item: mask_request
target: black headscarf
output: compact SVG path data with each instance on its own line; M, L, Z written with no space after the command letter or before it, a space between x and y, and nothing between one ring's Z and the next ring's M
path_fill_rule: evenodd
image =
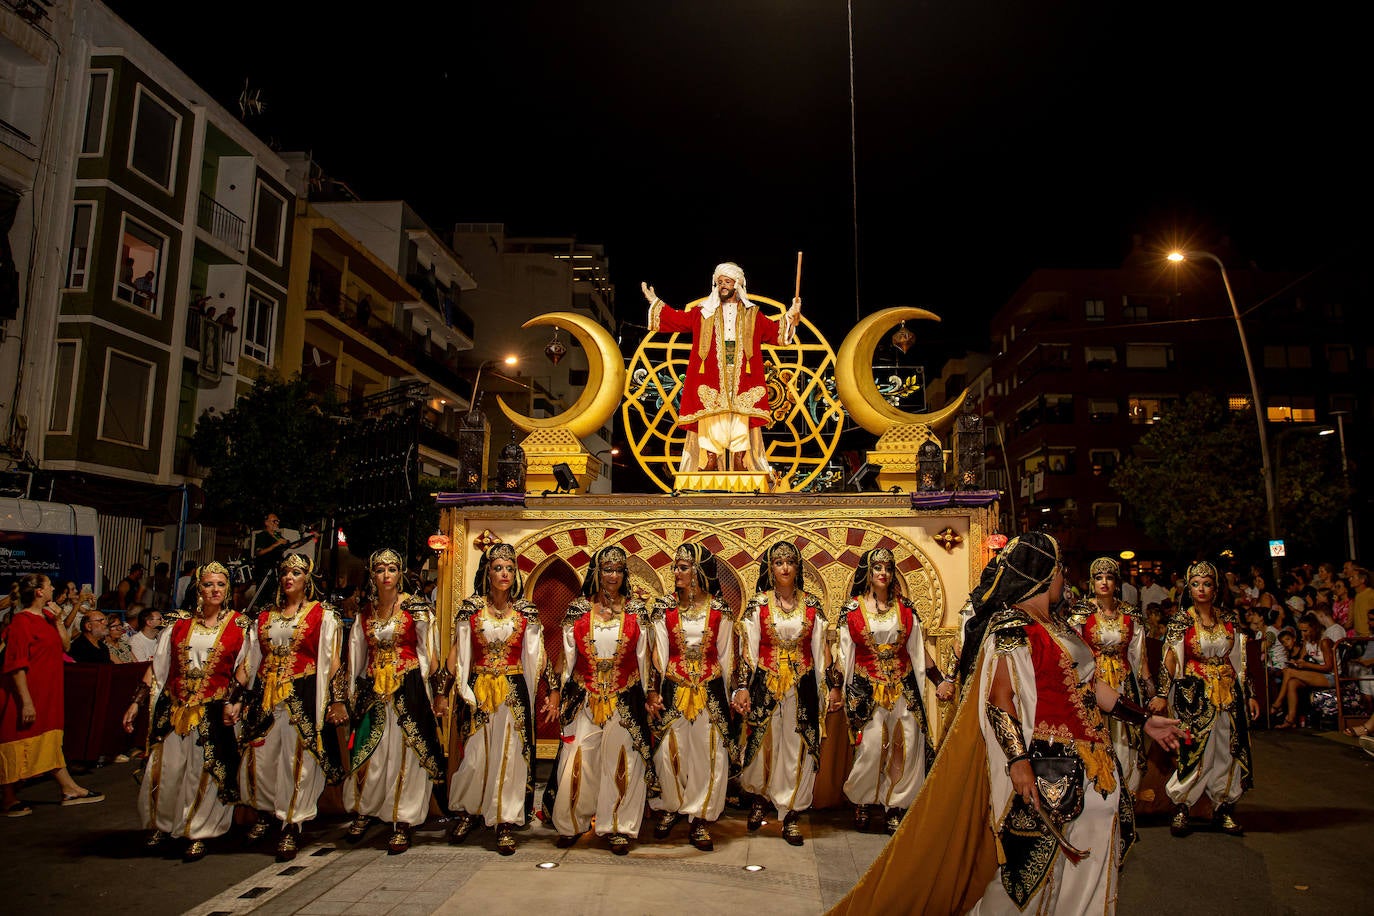
M604 566L613 563L618 563L626 567L618 592L624 598L631 597L630 581L627 552L620 546L608 546L600 549L593 556L582 586L581 595L586 598L593 599L601 592L601 574Z
M1061 561L1059 545L1053 537L1041 532L1031 532L1012 539L984 568L977 587L969 597L975 614L966 622L959 666L960 677L967 682L991 617L997 613L1047 590Z
M687 542L679 546L675 554L675 560L685 560L693 565L693 580L699 593L713 597L723 597L718 575L717 561L714 554L702 544Z
M773 559L779 555L789 555L794 558L797 566L797 576L795 586L798 591L804 590L804 564L802 560L800 551L793 542L785 539L774 543L764 553L760 561L759 575L755 591L762 593L773 589L771 566Z
M901 597L903 593L902 578L896 567L896 562L892 551L886 548L874 548L863 554L857 567L850 597L858 597L866 594L870 587L871 567L875 561L888 563L891 568L892 577L889 586L889 598Z
M499 542L488 547L479 560L474 576L473 590L475 594L483 597L490 596L489 567L496 559L507 559L516 564L515 575L510 592L510 599L515 600L523 597L524 582L519 570L515 549L512 545Z

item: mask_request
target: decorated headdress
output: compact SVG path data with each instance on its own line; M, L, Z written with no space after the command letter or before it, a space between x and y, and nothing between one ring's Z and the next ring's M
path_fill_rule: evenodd
M796 588L800 591L804 588L804 566L800 552L793 542L786 540L780 540L769 547L764 553L760 561L759 575L756 587L756 592L764 592L773 589L774 585L771 572L771 564L775 559L784 558L793 560L797 566Z
M971 672L990 619L998 612L1047 590L1061 562L1060 546L1053 537L1042 532L1030 532L1012 539L984 568L978 585L969 596L974 612L966 624L959 666L961 675L965 682Z
M684 560L692 565L693 582L697 592L714 597L722 597L722 592L718 577L718 565L714 554L706 547L698 543L684 542L675 553L675 562Z
M520 573L517 554L512 544L499 542L489 546L483 553L478 563L474 577L473 590L476 595L485 597L491 594L489 576L490 565L497 560L508 560L515 565L515 574L510 593L511 601L523 597L523 578Z
M895 597L903 595L903 580L896 567L895 558L891 550L884 548L874 548L863 554L857 567L850 596L859 596L867 594L871 586L870 578L873 566L885 562L891 571L891 579L889 585L889 597Z
M744 273L738 265L732 262L725 262L716 266L712 274L711 291L699 306L703 320L710 318L720 306L721 302L717 282L720 277L727 277L735 281L735 289L740 305L746 308L755 307L747 295L747 287Z
M196 572L196 582L200 583L207 575L216 574L223 576L228 580L229 576L228 569L222 564L217 561L212 561L199 567Z
M304 582L305 598L309 600L315 597L316 590L313 576L314 568L314 561L305 555L298 552L294 552L286 555L278 565L278 582L276 596L276 603L280 606L284 597L280 582L280 575L290 571L300 571L304 573Z
M1186 574L1185 581L1190 581L1195 576L1211 576L1215 584L1221 582L1216 566L1210 562L1203 560L1194 563L1188 567Z
M368 562L368 570L373 571L378 565L391 564L395 565L400 569L404 570L405 566L404 561L398 552L390 548L381 548L370 555Z
M1094 578L1101 573L1106 573L1112 576L1116 581L1120 582L1121 578L1120 569L1120 565L1117 560L1109 556L1101 556L1092 561L1089 568L1090 578Z
M621 546L606 546L597 551L592 558L580 592L583 597L592 598L601 593L601 575L607 566L619 565L625 570L617 593L626 598L631 597L630 580L628 569L628 555Z

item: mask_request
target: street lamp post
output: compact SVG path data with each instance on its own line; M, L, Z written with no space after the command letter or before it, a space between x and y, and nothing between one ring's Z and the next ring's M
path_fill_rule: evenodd
M1278 517L1273 469L1271 464L1265 416L1256 375L1245 331L1226 267L1220 258L1208 251L1173 251L1167 257L1170 262L1179 263L1191 258L1205 258L1215 263L1219 269L1238 332L1249 380L1259 436L1263 479L1265 489L1269 537L1270 541L1278 540ZM1278 557L1271 557L1274 582L1278 582L1281 572Z
M1330 411L1337 421L1337 430L1339 438L1342 474L1344 481L1349 485L1348 463L1344 427L1344 416L1350 412L1343 410ZM1356 532L1352 502L1348 499L1346 511L1347 545L1348 549L1347 557L1352 560L1356 559Z
M479 365L474 379L472 393L469 400L469 412L476 410L476 402L479 385L483 370L487 367L496 364L499 360L492 359L482 361ZM518 358L512 354L499 361L509 366L515 366L518 362Z

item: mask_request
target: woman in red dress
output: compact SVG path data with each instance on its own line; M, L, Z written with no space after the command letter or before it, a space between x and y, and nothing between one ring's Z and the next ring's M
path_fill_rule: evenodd
M13 614L3 638L3 674L0 678L0 783L3 787L2 809L7 817L21 817L33 811L16 797L18 782L52 771L61 788L63 807L102 801L104 795L79 787L68 773L63 755L64 699L63 644L56 615L47 607L53 596L52 582L42 574L30 574L19 580L19 603L24 607Z

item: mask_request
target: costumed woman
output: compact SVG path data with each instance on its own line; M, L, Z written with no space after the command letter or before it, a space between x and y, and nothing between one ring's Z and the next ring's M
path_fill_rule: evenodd
M568 848L595 822L596 835L605 836L614 855L627 855L631 837L637 836L653 772L644 683L648 676L651 635L644 603L632 597L628 581L627 554L618 546L602 547L593 557L579 597L568 607L563 624L563 667L550 694L550 703L561 704L562 743L554 774L543 797L545 815L559 834L558 847Z
M54 586L46 575L29 573L18 581L16 605L6 626L0 632L3 659L0 677L0 785L3 789L3 814L8 817L21 817L32 813L32 808L20 801L16 791L20 782L51 771L59 785L64 806L101 802L104 795L78 786L67 771L63 750L64 720L64 646L60 622L50 605Z
M654 638L653 658L658 689L649 688L649 706L656 712L654 761L662 795L650 801L650 808L659 813L653 835L665 840L679 820L688 818L690 843L705 852L714 848L708 825L716 821L724 808L732 747L726 682L733 673L734 643L734 618L722 595L715 556L701 544L685 543L676 550L673 567L675 591L654 601L650 609Z
M1096 559L1090 564L1091 596L1075 605L1070 620L1093 651L1099 679L1137 705L1145 702L1140 677L1145 665L1144 643L1146 627L1135 606L1118 599L1117 594L1121 580L1119 564L1114 558L1104 556ZM1114 720L1110 724L1113 747L1121 767L1126 787L1133 795L1138 788L1146 768L1144 735L1138 726Z
M919 677L925 677L935 684L938 699L947 700L954 696L954 678L946 678L933 663L927 664L922 627L913 605L905 596L892 552L882 547L864 553L857 568L850 602L842 609L838 622L838 663L843 673L845 706L855 757L843 791L855 807L855 829L867 830L874 819L893 834L921 788L932 753L928 739L928 725Z
M241 801L258 811L257 821L248 829L246 840L254 843L267 833L272 815L281 825L276 851L278 861L294 860L299 847L302 824L316 816L318 801L326 785L343 779L342 757L336 727L347 722L347 674L342 658L342 626L334 607L316 600L312 559L292 552L279 563L275 601L255 620L255 642L261 661L246 679L251 685L244 708L240 740L242 759L238 778Z
M769 546L761 559L755 597L750 600L739 621L739 678L731 699L732 707L745 718L740 787L754 796L747 825L751 832L760 828L770 806L777 810L785 841L799 847L804 841L798 819L811 805L820 752L821 708L825 683L817 671L827 671L831 685L830 706L839 709L839 671L829 666L825 635L827 623L818 597L805 591L801 555L794 543L784 540Z
M497 831L497 850L505 856L515 853L515 830L525 825L532 811L535 753L533 704L544 667L543 633L536 606L524 598L514 547L498 542L484 551L475 575L473 595L461 602L455 613L453 644L446 667L434 686L442 711L455 680L462 703L455 721L464 741L464 755L449 784L448 804L454 816L449 841L461 844L481 820Z
M1036 532L1013 538L987 568L973 597L974 617L985 633L974 667L976 680L968 687L925 784L903 825L849 895L831 912L849 914L878 912L1111 914L1115 911L1120 858L1134 833L1130 801L1122 792L1103 712L1143 724L1147 734L1167 749L1178 744L1177 722L1149 714L1096 679L1092 652L1059 611L1064 585L1059 546L1051 536Z
M438 670L437 629L429 603L402 590L403 560L393 549L381 549L372 554L367 564L371 575L371 601L354 622L349 642L349 664L353 727L350 742L351 771L343 787L343 803L355 817L345 833L348 842L358 843L377 819L393 824L388 853L401 854L410 847L413 827L426 820L434 782L443 778L446 764L426 679Z
M194 862L206 854L205 840L225 834L232 825L234 805L239 801L237 779L240 757L234 727L242 708L244 682L240 678L252 665L256 650L250 619L225 606L230 590L228 570L216 561L200 567L196 574L197 597L195 611L168 612L147 673L123 719L125 730L132 733L139 710L151 695L147 761L138 798L139 814L149 832L145 844L152 851L170 836L187 838L184 859Z
M1162 710L1166 703L1189 730L1191 740L1179 749L1176 771L1164 785L1175 807L1170 829L1173 836L1186 836L1191 830L1189 810L1205 793L1214 805L1214 823L1224 834L1241 835L1243 830L1234 817L1235 805L1252 784L1251 752L1247 719L1257 718L1260 710L1246 672L1245 635L1234 613L1222 605L1217 568L1209 562L1198 562L1189 567L1186 578L1191 607L1169 624L1156 698L1151 701L1151 710Z

